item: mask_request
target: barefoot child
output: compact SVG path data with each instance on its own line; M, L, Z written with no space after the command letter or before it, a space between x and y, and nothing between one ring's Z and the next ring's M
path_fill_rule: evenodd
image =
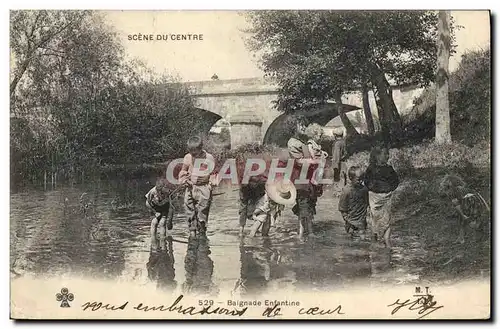
M370 154L370 163L364 174L364 185L369 189L369 201L372 223L372 240L377 241L380 237L384 237L385 246L389 249L391 246L390 238L392 221L391 218L391 199L393 191L399 186L399 179L398 175L392 166L388 164L389 156L389 152L387 148L375 147Z
M365 231L367 225L366 221L368 204L368 189L363 185L361 180L362 174L362 169L356 166L349 167L348 174L349 182L343 189L339 199L338 209L340 211L345 222L346 232L353 234L359 234L361 238L364 238Z
M275 225L276 218L280 215L283 210L285 205L290 205L295 202L296 192L294 185L291 183L286 183L281 180L277 182L266 182L264 187L266 191L255 201L251 207L253 208L252 217L254 221L249 234L252 237L256 235L259 230L261 230L262 236L268 236L270 228ZM240 234L242 236L247 217L240 217ZM261 180L254 185L250 185L256 189L260 189L264 182Z
M160 178L157 182L155 186L145 195L146 199L146 206L156 213L151 223L151 244L153 249L156 248L156 241L157 233L159 233L161 245L162 245L166 237L166 230L170 230L174 227L172 222L174 214L174 210L170 200L170 195L173 191L173 187L169 185L166 179Z
M459 176L451 175L447 175L440 181L440 192L449 198L454 209L455 209L458 220L459 232L457 242L461 244L465 244L465 231L472 229L472 235L480 239L483 238L489 226L490 220L490 210L489 206L482 196L478 193L469 189L463 180Z
M265 194L265 183L266 179L261 176L251 176L247 184L241 184L239 191L239 221L240 229L239 234L241 237L244 233L244 229L248 219L253 220L253 214L256 208L258 202Z
M294 183L299 176L303 167L307 163L308 167L307 176L308 183L295 184L297 191L296 205L291 209L298 218L299 222L299 239L304 240L309 236L314 236L313 229L313 220L316 213L316 206L318 198L322 195L322 188L314 179L313 174L318 166L318 161L309 151L317 152L317 148L307 141L314 140L314 134L310 134L315 129L307 129L307 120L301 116L292 120L292 125L291 129L295 132L293 137L288 140L287 147L290 158L295 160L292 176ZM318 155L322 153L318 152Z
M179 174L179 181L186 186L184 201L184 205L188 216L188 221L189 229L192 235L198 232L202 233L206 232L206 228L212 199L212 189L217 183L217 177L207 170L210 163L215 168L215 161L213 156L203 149L203 143L200 137L196 136L189 139L187 143L188 152L184 157L182 168ZM204 160L201 164L200 168L196 168L200 173L193 172L196 160Z

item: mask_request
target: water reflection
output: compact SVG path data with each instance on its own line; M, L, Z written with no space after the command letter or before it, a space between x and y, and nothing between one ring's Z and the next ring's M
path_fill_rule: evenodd
M175 290L177 283L175 280L175 276L173 244L172 237L166 237L165 246L161 246L161 248L156 248L152 247L150 252L149 259L146 265L148 277L152 281L156 281L158 289Z
M241 296L253 296L264 291L266 289L271 276L270 255L270 250L264 249L258 247L245 245L244 239L241 239L239 247L240 255L240 262L241 266L240 271L240 277L236 284L235 288Z
M137 181L109 186L103 183L94 187L62 188L56 191L39 191L19 192L11 195L11 271L18 273L64 275L73 273L84 276L131 279L135 270L147 268L149 279L155 281L159 288L182 290L192 294L216 294L219 288L236 289L242 295L248 296L289 288L321 289L334 288L360 279L376 281L413 282L418 280L432 256L421 237L415 234L415 230L396 225L394 235L395 247L389 250L375 248L368 242L354 241L345 234L343 223L331 200L326 197L318 201L318 214L315 224L316 238L305 244L299 244L296 238L297 222L290 209L285 210L277 228L269 238L238 238L237 204L238 192L226 189L213 205L207 237L188 238L187 222L180 209L174 220L173 240L168 240L164 252L150 252L150 216L143 202L145 192L150 188L149 184L140 185ZM92 203L93 212L81 213L80 201L83 192Z
M210 256L211 253L209 243L209 238L203 234L199 236L190 236L188 239L188 245L184 263L185 273L185 281L182 288L183 292L195 295L212 295L217 293L216 288L212 280L214 268L214 263Z

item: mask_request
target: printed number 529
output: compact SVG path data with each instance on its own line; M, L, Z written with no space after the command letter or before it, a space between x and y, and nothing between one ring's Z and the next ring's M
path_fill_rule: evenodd
M214 304L213 300L199 300L199 305L202 306L212 306Z

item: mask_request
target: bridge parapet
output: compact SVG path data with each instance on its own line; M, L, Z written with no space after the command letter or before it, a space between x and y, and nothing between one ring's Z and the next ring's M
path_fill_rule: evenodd
M263 94L277 94L279 88L270 79L262 78L246 78L242 79L214 80L191 82L185 83L193 92L196 97L207 97L231 95L236 95L240 94L244 95Z

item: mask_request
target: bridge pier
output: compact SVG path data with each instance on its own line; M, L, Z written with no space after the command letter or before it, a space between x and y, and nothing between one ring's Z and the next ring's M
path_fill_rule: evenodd
M260 145L262 138L262 126L263 122L254 112L248 111L242 111L233 116L230 120L231 126L231 149L237 148L239 146L250 143L255 143L257 140Z

